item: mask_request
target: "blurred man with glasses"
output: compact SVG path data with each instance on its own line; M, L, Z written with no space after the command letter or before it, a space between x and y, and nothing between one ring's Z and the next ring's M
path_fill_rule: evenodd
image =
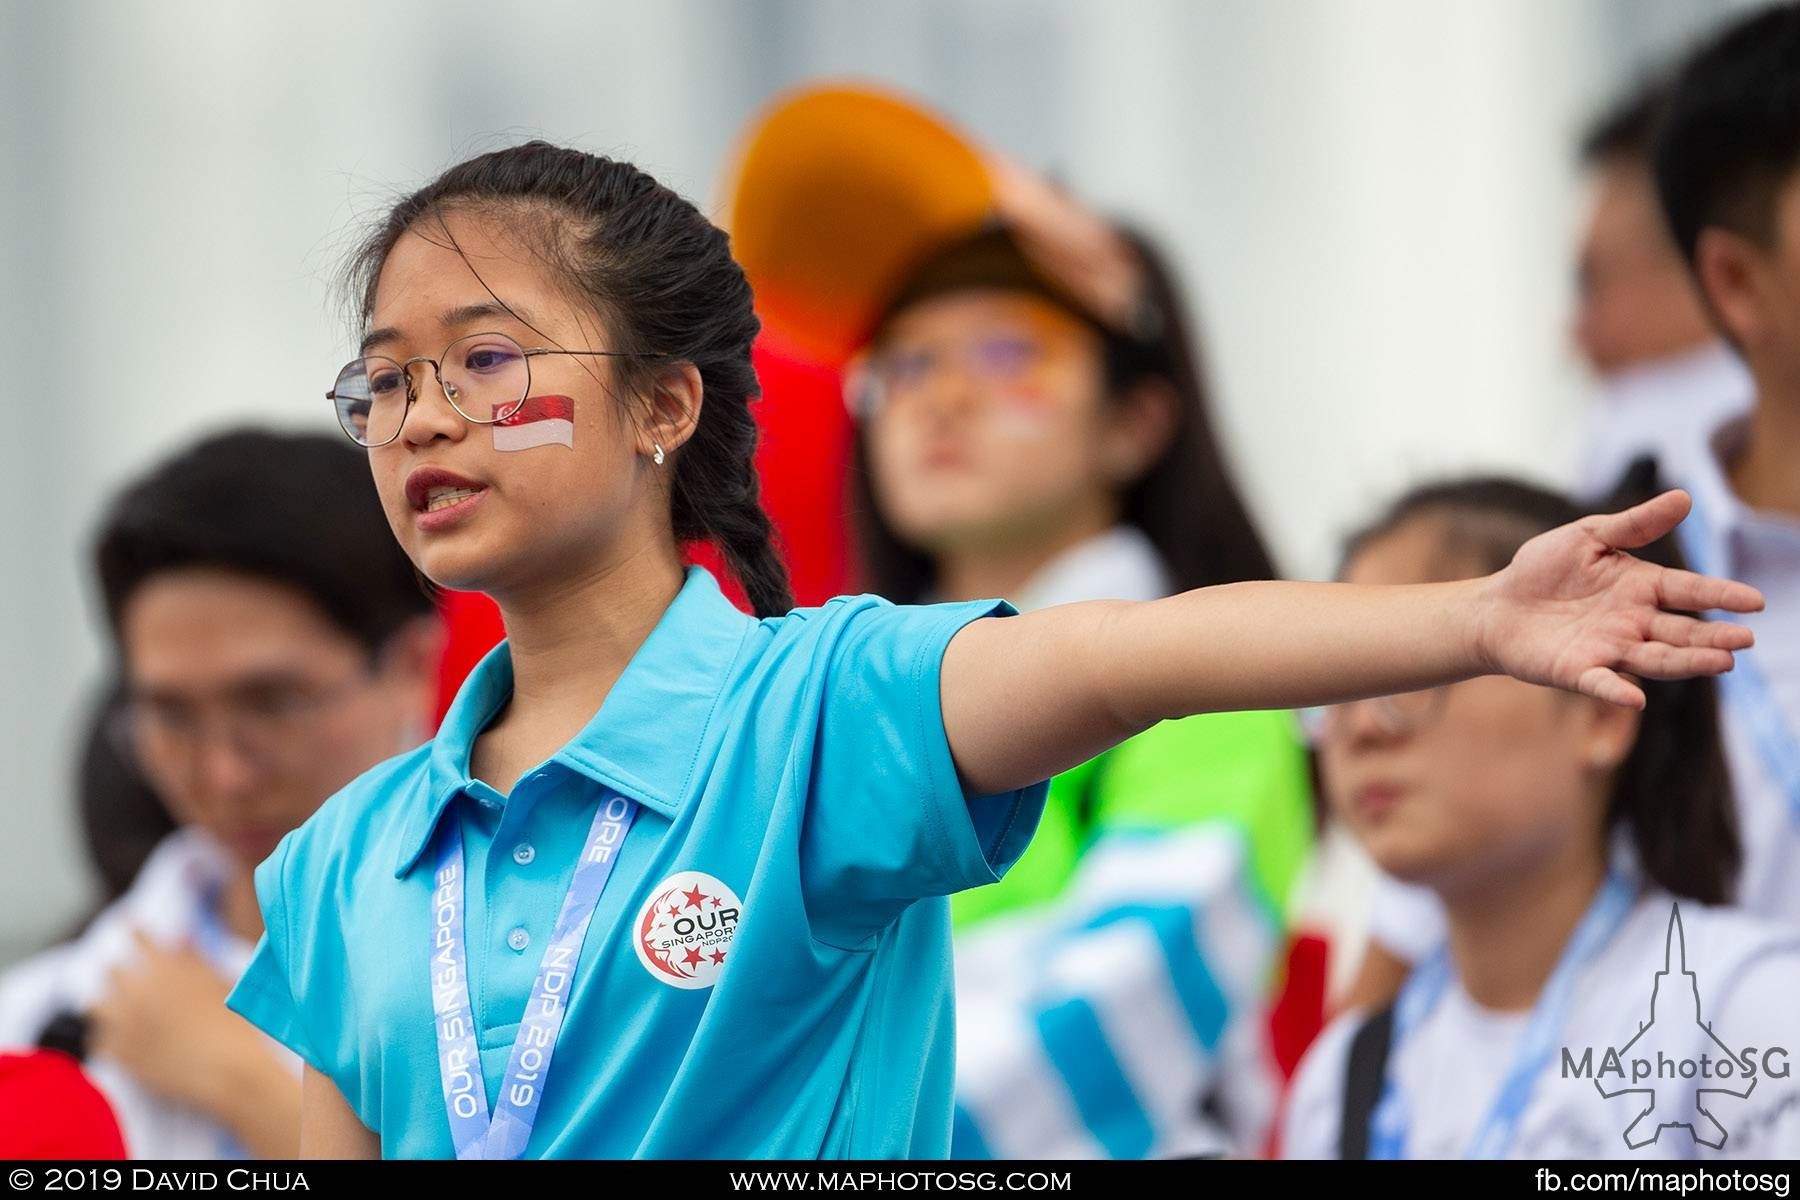
M251 873L282 839L355 775L424 739L434 700L442 634L433 606L389 532L362 452L340 437L243 431L217 436L180 454L119 494L104 518L95 556L102 598L118 656L123 695L104 727L109 741L167 807L178 828L157 847L126 894L102 912L79 937L0 976L0 1047L48 1043L79 1053L117 1112L133 1157L289 1157L297 1148L300 1064L222 1005L263 930Z

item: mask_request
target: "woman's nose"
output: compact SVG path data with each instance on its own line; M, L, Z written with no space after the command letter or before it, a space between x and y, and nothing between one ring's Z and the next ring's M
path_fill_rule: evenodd
M1368 746L1386 744L1399 740L1402 736L1384 716L1384 705L1372 700L1349 702L1335 706L1331 715L1332 737L1346 747L1364 748Z
M463 436L466 424L455 408L451 405L446 387L441 384L436 366L428 361L415 361L406 367L410 406L403 428L404 435L411 444L423 445L440 436L455 440Z
M960 356L946 355L944 359L935 364L922 389L926 409L931 416L938 419L960 418L979 406L982 401L983 383Z

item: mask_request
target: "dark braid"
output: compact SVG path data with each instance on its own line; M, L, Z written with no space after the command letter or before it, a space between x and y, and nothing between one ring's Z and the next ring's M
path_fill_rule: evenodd
M753 459L759 433L747 405L761 393L750 353L760 327L744 272L731 256L726 235L690 203L631 164L537 141L469 159L400 202L352 259L349 279L366 326L381 268L400 236L454 208L490 209L525 219L519 232L533 237L572 289L604 318L621 348L643 357L616 359L622 380L647 387L657 366L691 362L702 379L704 402L693 436L673 457L671 506L674 534L681 542L710 541L719 548L758 616L781 615L792 607L787 571L773 543L771 524L761 505Z

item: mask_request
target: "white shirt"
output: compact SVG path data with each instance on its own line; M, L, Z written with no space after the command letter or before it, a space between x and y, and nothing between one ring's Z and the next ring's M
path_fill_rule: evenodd
M1122 523L1065 550L1039 568L1014 599L1015 606L1024 613L1060 604L1100 600L1146 601L1168 597L1174 590L1173 583L1155 546L1140 528Z
M109 971L134 959L133 928L170 947L194 939L202 927L204 900L233 869L224 851L198 830L183 828L161 841L125 894L105 909L76 940L53 948L20 963L0 977L0 1049L33 1046L51 1018L68 1011L86 1011L105 994ZM148 1091L118 1064L99 1056L89 1058L84 1068L108 1099L120 1123L128 1154L135 1158L221 1158L235 1154L232 1136L207 1116ZM248 963L254 946L224 930L209 956L215 967L234 982ZM300 1078L300 1060L279 1044L267 1040L268 1048Z
M1402 882L1384 873L1378 873L1371 898L1369 922L1369 939L1405 962L1417 962L1447 938L1447 923L1442 905L1436 894L1424 886Z
M1704 348L1615 373L1603 382L1595 405L1589 413L1579 471L1578 493L1599 496L1611 488L1634 458L1649 453L1665 461L1671 451L1700 442L1723 421L1745 414L1754 402L1754 384L1740 357L1722 342L1713 342Z
M1718 1159L1791 1156L1800 1145L1800 1075L1774 1076L1800 1064L1800 932L1735 911L1684 900L1679 907L1690 981L1681 974L1682 950L1674 952L1675 974L1663 976L1673 898L1652 888L1640 898L1617 933L1580 974L1553 1061L1537 1078L1507 1158ZM1479 1007L1454 980L1411 1036L1390 1048L1389 1073L1409 1115L1407 1154L1414 1158L1459 1158L1481 1128L1510 1069L1529 1013L1498 1013ZM1745 1097L1712 1093L1700 1100L1726 1134L1721 1149L1698 1145L1688 1130L1644 1119L1638 1129L1655 1141L1634 1150L1624 1136L1653 1098L1613 1075L1596 1080L1608 1049L1617 1049L1624 1064L1640 1056L1654 1065L1660 1052L1673 1064L1720 1056L1714 1035L1736 1054L1753 1047L1761 1075ZM1295 1079L1284 1121L1283 1154L1292 1158L1336 1158L1350 1041L1365 1017L1355 1012L1335 1020L1309 1051ZM1693 1119L1694 1085L1677 1079L1639 1083L1653 1089L1656 1119ZM1578 1072L1585 1051L1591 1049L1594 1075L1565 1075L1562 1059L1566 1047ZM1712 1086L1745 1090L1741 1079L1711 1081ZM1639 1025L1652 1019L1652 992L1657 995L1652 1029L1640 1036ZM1694 995L1710 1032L1694 1022Z
M1753 631L1757 644L1743 655L1755 662L1788 729L1800 732L1800 520L1751 510L1731 491L1723 466L1742 449L1748 429L1747 418L1724 422L1709 438L1670 458L1665 477L1690 491L1705 522L1694 527L1703 536L1705 569L1747 582L1761 590L1767 603L1762 612L1733 616ZM1740 906L1777 920L1800 924L1800 816L1793 798L1776 786L1747 723L1726 704L1720 708L1725 746L1736 799L1745 860L1738 893Z

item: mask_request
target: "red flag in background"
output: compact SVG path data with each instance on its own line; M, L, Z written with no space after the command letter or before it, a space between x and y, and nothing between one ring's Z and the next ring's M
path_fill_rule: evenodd
M754 347L754 359L762 389L762 399L751 406L761 432L756 461L763 505L775 527L777 548L787 566L796 606L813 606L848 590L850 582L847 498L847 468L852 431L848 411L843 402L839 370L810 360L766 330ZM714 572L732 602L749 611L743 591L725 567L722 555L710 543L688 546L690 559Z
M780 550L788 567L796 605L811 606L844 592L849 587L847 499L847 464L852 433L849 415L843 402L839 371L808 360L773 334L765 333L758 341L754 356L764 396L753 408L762 434L757 459L764 506L776 527ZM718 571L710 559L704 564Z
M118 1122L110 1104L75 1060L55 1051L37 1051L0 1054L0 1112L6 1115L0 1123L0 1159L64 1160L125 1159L126 1151Z
M442 591L439 597L439 610L446 628L446 638L439 669L438 692L433 721L434 729L442 719L462 682L473 667L505 634L498 607L484 594L470 592Z

